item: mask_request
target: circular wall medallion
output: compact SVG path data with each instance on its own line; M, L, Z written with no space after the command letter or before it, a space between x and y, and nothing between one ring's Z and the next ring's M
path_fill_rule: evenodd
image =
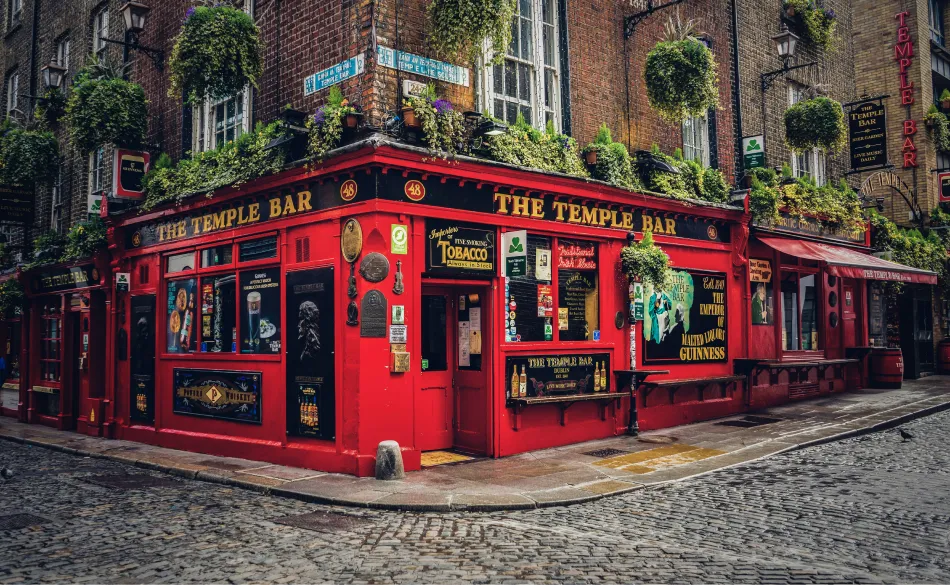
M711 225L707 227L707 236L712 240L716 240L718 236L718 231L716 227L712 225Z
M359 222L355 219L350 218L344 223L341 236L341 247L344 259L348 262L352 263L356 261L362 249L362 231Z
M409 180L404 186L404 192L407 198L416 202L421 201L425 196L425 187L419 180Z
M140 232L135 232L132 237L132 243L134 247L138 247L141 245L142 241L142 237Z
M357 184L354 180L350 179L343 182L340 187L340 196L342 200L348 202L353 200L357 194L358 188Z
M361 262L359 270L362 277L369 282L376 283L384 280L389 273L390 264L388 259L382 254L377 252L373 252L364 257Z

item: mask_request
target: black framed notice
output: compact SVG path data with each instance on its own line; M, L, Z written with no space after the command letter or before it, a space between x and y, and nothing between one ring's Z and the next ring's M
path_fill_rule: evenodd
M426 224L426 272L435 275L443 275L494 276L496 257L496 228L449 221L427 219Z
M850 148L851 170L881 167L887 164L887 139L885 106L878 102L865 102L854 107L849 111Z
M513 356L506 357L505 366L506 396L509 400L515 398L530 398L552 396L609 392L611 387L610 353L598 353L596 354L572 354Z
M722 273L709 273L685 271L674 271L670 283L661 289L648 284L644 286L644 302L643 339L644 363L698 363L727 361L726 275Z
M286 273L286 286L287 320L288 324L286 348L287 378L287 434L295 436L313 437L330 440L335 438L335 401L334 268L326 267Z
M155 329L156 295L133 295L130 302L131 314L131 326L130 385L130 416L131 420L150 424L154 422L154 378L155 356Z

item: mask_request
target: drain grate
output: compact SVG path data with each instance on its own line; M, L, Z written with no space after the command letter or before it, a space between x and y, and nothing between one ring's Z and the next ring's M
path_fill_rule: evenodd
M351 530L372 523L367 519L352 515L329 512L315 512L301 515L281 517L271 521L275 523L318 532L341 532Z
M760 426L777 422L781 422L782 419L749 415L741 419L724 421L713 424L720 426L726 426L746 428Z
M603 449L595 450L587 452L583 452L582 454L594 457L601 458L606 458L629 453L629 451L619 449L611 448L605 448Z
M98 475L82 478L86 482L106 488L124 490L177 487L181 486L182 482L171 479L142 474L118 474L116 475Z
M0 516L0 531L7 530L16 530L47 523L48 519L36 515L25 513Z

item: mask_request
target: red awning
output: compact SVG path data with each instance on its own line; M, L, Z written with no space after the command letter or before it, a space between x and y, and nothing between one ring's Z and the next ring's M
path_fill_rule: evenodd
M934 285L938 282L936 273L888 261L851 249L823 243L774 237L761 237L757 238L769 247L789 255L823 262L827 264L829 274L846 278L858 278L872 280L883 280Z

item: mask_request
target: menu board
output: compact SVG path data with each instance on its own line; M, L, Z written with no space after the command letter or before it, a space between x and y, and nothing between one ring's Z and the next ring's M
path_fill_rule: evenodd
M695 363L727 361L726 276L722 273L707 273L675 271L672 275L670 286L656 290L650 283L645 286L644 294L646 309L643 324L644 363L670 362Z
M166 350L170 353L187 353L195 350L197 326L196 323L196 303L195 298L197 286L197 279L176 280L167 282L167 299Z
M560 341L581 341L590 339L591 331L597 328L597 321L591 322L590 318L596 320L597 306L597 295L596 272L588 271L560 269L558 274L559 286L558 291L559 295L558 302L559 310L566 309L567 317L566 329L559 324L560 334Z
M280 318L280 270L276 268L243 271L240 275L240 284L239 307L241 318L241 353L279 354L281 349Z
M335 435L335 367L334 328L334 271L332 267L302 271L288 272L286 285L287 317L291 329L288 333L286 350L287 370L287 432L291 435L333 439Z

